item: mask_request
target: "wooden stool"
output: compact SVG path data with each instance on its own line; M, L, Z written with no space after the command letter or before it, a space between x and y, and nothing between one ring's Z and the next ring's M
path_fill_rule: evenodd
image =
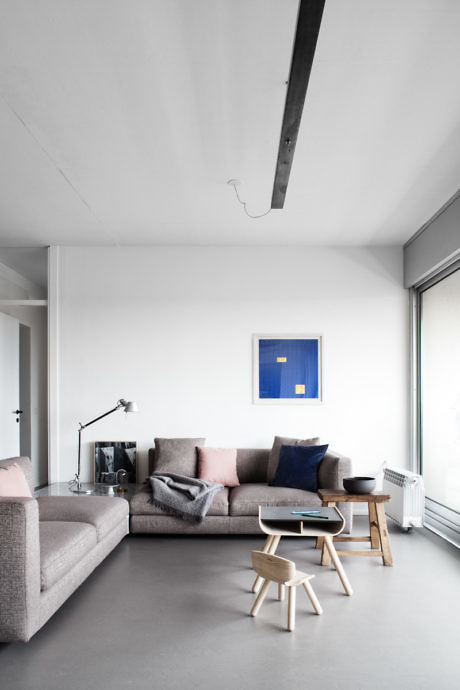
M392 557L384 507L383 503L392 499L390 495L379 491L366 494L351 494L344 490L338 490L318 489L318 495L322 501L323 506L335 506L337 502L364 502L368 504L369 523L370 535L359 537L334 536L332 541L355 542L370 542L372 548L363 551L353 550L340 550L336 552L340 556L373 556L382 557L383 565L388 566L393 566ZM324 547L324 538L319 537L316 544L317 548L322 548L322 556L321 561L322 565L329 565L330 561L329 551Z

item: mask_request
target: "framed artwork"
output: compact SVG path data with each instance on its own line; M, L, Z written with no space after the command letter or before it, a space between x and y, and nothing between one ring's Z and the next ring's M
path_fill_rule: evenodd
M100 441L95 443L95 482L110 485L116 485L124 483L136 483L136 442L132 441Z
M318 335L253 335L253 399L255 404L303 404L320 403L322 399L322 337Z

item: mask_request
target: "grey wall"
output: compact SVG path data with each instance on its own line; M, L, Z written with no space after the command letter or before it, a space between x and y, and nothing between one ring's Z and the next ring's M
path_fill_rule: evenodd
M456 195L417 235L407 243L404 249L404 281L405 287L412 287L427 277L435 270L443 267L460 256L460 195Z

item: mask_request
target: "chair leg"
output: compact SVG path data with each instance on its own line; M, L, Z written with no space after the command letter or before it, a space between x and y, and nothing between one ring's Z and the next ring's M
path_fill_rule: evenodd
M284 601L285 595L285 588L283 584L282 583L278 583L278 600L280 601Z
M309 581L304 581L303 586L311 602L316 614L320 615L324 612L315 593Z
M262 579L263 584L253 605L250 612L250 616L256 616L265 598L269 588L271 581Z
M262 552L267 553L274 554L278 546L279 542L281 538L281 535L269 535L266 540ZM252 592L256 593L259 591L262 584L263 578L257 576L254 581L252 588Z
M347 595L351 595L353 592L352 588L334 547L331 537L328 535L324 537L325 541L325 545L328 550L334 565L337 572Z
M289 631L293 631L295 628L295 618L296 596L296 586L288 586L288 592L289 590L288 599L288 627L287 625Z

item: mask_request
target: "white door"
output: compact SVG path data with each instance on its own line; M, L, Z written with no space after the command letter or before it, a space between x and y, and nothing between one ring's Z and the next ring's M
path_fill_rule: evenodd
M13 412L19 409L19 321L12 317L0 312L0 459L20 455L20 424L16 422L17 415Z

